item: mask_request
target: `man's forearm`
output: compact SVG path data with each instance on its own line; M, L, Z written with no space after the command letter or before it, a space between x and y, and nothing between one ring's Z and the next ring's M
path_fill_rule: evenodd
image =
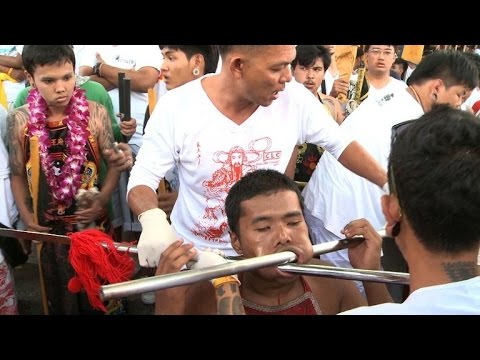
M382 283L378 283L366 281L364 281L363 284L369 307L370 306L384 303L393 302L393 300L390 294L387 289L386 285Z
M106 175L101 188L100 194L102 202L102 203L107 204L109 201L113 192L116 187L117 186L120 175L121 174L113 169L109 168Z
M23 67L22 58L19 56L8 56L0 55L0 64L9 68L16 68L20 69Z
M97 82L103 85L106 90L109 91L116 88L117 86L113 83L106 79L102 77L100 77L96 75L90 75L90 80L96 81Z
M380 164L357 142L353 140L345 149L339 158L339 162L343 164L347 169L381 187L387 182L387 175L386 170L382 168Z
M156 193L152 189L147 186L143 185L139 185L132 188L128 193L128 199L127 197L128 204L133 213L137 216L144 212L148 210L153 209L158 207L158 202Z
M11 175L10 179L12 191L19 213L21 220L27 225L33 222L33 208L32 199L28 190L28 187L25 174L23 178L23 176Z

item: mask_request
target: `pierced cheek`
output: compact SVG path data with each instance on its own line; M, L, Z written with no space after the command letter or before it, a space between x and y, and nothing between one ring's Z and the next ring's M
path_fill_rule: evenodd
M256 242L256 243L253 249L255 254L258 256L262 256L270 254L275 252L274 243L272 240L263 238L261 241Z

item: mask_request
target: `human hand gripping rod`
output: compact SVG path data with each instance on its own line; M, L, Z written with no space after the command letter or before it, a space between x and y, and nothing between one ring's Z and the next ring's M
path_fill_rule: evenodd
M186 285L201 281L214 279L223 276L230 275L265 267L285 264L289 262L293 262L297 260L297 256L294 252L288 251L268 255L236 261L207 268L191 270L139 279L125 282L102 286L100 290L100 297L105 300L113 298L118 298L135 294L149 292L179 286ZM321 244L313 245L313 252L315 256L336 251L356 245L360 242L364 241L364 237L355 237L355 238L333 241ZM386 235L384 229L377 232L382 237Z

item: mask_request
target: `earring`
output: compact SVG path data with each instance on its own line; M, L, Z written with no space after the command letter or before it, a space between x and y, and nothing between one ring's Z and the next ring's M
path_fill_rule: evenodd
M192 72L194 76L198 76L200 73L200 71L198 67L196 67L192 70L194 71Z
M400 229L400 222L398 222L393 226L392 231L392 237L397 237L399 235Z

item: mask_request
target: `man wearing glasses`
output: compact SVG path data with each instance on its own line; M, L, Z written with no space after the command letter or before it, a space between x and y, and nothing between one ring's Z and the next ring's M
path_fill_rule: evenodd
M391 70L396 58L396 45L366 45L366 61L364 67L359 69L356 74L352 74L347 95L348 100L346 106L346 117L350 114L370 95L374 96L379 92L389 85L402 89L406 87L405 82L397 81L391 77Z

